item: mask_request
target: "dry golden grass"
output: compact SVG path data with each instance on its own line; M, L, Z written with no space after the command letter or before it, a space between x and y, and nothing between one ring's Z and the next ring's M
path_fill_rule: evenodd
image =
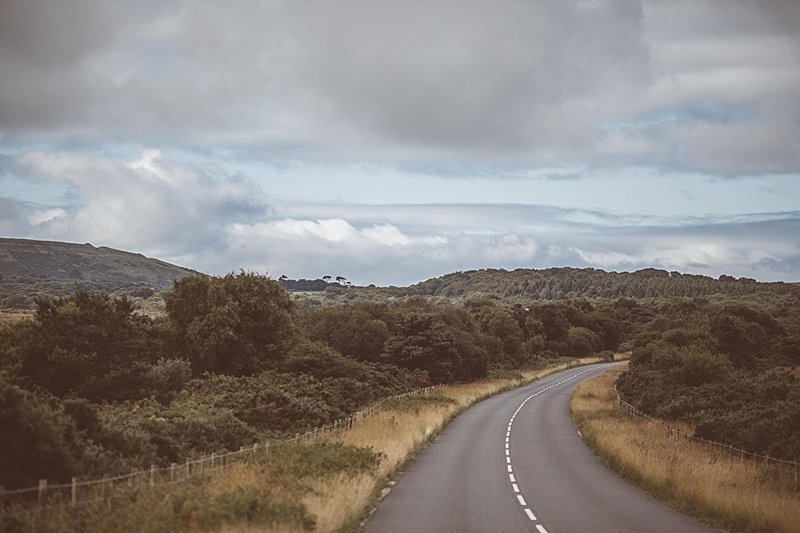
M616 368L596 379L580 385L577 389L571 403L573 418L592 448L608 465L645 490L682 511L733 531L754 532L800 532L800 491L790 476L780 475L763 463L745 460L668 435L664 427L656 423L632 419L617 408L613 382L624 368ZM681 429L691 432L692 428L685 425Z
M340 476L332 480L314 483L314 491L302 499L310 514L316 517L316 531L337 531L354 519L354 510L359 510L364 506L364 502L370 501L375 487L376 478L375 474L363 474L355 477ZM351 524L354 528L356 524Z

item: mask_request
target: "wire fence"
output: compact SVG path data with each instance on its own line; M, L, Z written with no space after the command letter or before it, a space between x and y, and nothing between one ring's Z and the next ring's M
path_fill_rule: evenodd
M772 469L784 476L793 477L796 486L800 478L800 463L771 457L767 454L754 453L731 445L698 437L688 433L678 428L671 426L662 420L651 416L641 411L631 404L623 400L620 395L615 383L614 388L617 398L618 406L634 418L648 421L663 427L667 435L679 440L696 443L706 448L722 453L726 453L732 457L743 460L757 461L774 468Z
M438 386L431 386L386 398L348 417L282 440L259 442L235 451L226 451L163 466L152 465L149 469L139 470L127 474L80 481L74 476L69 483L50 484L46 479L40 480L38 486L4 491L0 486L0 531L11 516L37 514L49 509L60 507L77 507L82 505L104 503L110 508L114 500L137 491L146 490L152 491L228 468L234 464L256 458L260 454L269 454L271 445L282 443L293 443L313 441L330 434L350 430L362 419L372 415L386 406L388 402L411 396L426 396L435 392Z

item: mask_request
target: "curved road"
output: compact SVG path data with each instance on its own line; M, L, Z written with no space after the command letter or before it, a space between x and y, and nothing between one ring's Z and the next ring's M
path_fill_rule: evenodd
M411 464L365 525L366 533L512 532L531 531L542 533L661 533L707 533L715 530L677 512L639 491L602 465L583 443L570 420L567 404L576 385L605 371L611 365L603 364L562 371L525 386L492 397L472 407L447 426L436 441Z

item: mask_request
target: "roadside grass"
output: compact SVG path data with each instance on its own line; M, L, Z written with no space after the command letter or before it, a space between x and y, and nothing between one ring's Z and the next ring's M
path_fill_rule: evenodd
M594 380L579 385L571 401L571 415L587 443L605 464L642 489L679 510L712 524L732 531L789 533L800 531L800 487L793 483L791 476L779 475L771 467L760 462L746 460L668 435L663 426L653 422L633 419L617 408L613 383L625 367L610 370ZM673 427L680 427L691 434L693 428L685 424L670 422Z
M392 476L398 472L436 436L447 423L470 406L492 395L530 382L563 369L601 361L598 357L553 363L500 378L494 378L467 384L441 387L432 395L403 397L389 402L379 411L360 420L351 430L328 435L313 442L275 444L265 453L255 453L246 460L171 487L158 486L153 491L144 488L106 502L42 510L38 515L5 513L3 531L78 531L93 533L116 531L140 532L218 531L227 533L276 532L282 533L317 532L355 532L390 486Z

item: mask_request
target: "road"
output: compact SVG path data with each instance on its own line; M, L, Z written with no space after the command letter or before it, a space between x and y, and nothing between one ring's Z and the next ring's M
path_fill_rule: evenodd
M365 525L365 533L515 532L532 531L540 533L668 533L707 533L715 530L677 512L639 491L602 465L584 444L570 420L568 404L576 384L605 372L609 365L596 365L559 372L528 385L490 398L472 407L446 427L437 440L411 463Z

